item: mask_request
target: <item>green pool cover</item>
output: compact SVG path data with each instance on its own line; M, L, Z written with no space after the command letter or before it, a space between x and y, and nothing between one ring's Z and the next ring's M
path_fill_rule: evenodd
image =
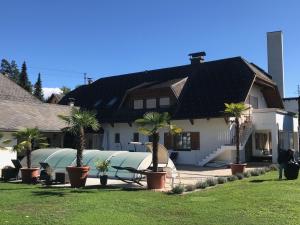
M93 150L84 150L83 155L83 164L91 167L90 168L89 177L97 177L99 173L94 164L98 161L110 160L111 166L128 167L132 167L138 170L148 169L152 162L152 153L146 152L139 152L117 151ZM53 173L58 172L66 171L66 166L71 166L76 164L76 149L60 148L46 148L44 149L39 149L32 152L32 167L40 167L40 162L45 162L49 164L53 170ZM107 175L111 178L119 177L125 179L131 179L138 175L124 170L117 170L111 167L110 166ZM167 167L174 169L176 168L173 163L170 159ZM26 164L26 160L25 158L20 162L24 167Z

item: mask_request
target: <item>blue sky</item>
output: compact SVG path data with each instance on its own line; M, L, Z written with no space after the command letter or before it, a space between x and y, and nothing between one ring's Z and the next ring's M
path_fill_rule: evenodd
M1 18L0 58L15 59L19 65L25 60L29 68L30 79L35 82L38 72L41 72L44 87L59 87L63 85L73 87L83 83L83 72L94 79L106 76L186 64L189 63L187 55L192 52L205 50L207 54L206 60L211 60L235 56L241 56L267 70L266 31L282 30L284 34L285 84L286 96L296 96L297 84L300 84L300 47L299 43L300 37L300 0L253 0L249 1L231 0L222 1L218 0L189 0L185 1L173 0L153 0L149 1L135 0L86 1L66 0L38 1L29 0L25 1L4 0L0 2Z

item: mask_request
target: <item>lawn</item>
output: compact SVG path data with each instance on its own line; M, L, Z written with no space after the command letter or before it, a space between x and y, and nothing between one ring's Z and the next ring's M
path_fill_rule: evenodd
M90 225L95 224L99 225L116 224L142 225L167 224L173 225L194 224L201 224L205 225L212 224L237 224L241 225L254 224L296 224L300 224L300 181L278 181L276 172L272 172L265 175L232 182L202 191L180 196L148 191L128 191L117 189L86 189L74 190L67 188L44 188L39 185L29 185L5 183L0 183L0 224L24 225L31 224L59 224Z

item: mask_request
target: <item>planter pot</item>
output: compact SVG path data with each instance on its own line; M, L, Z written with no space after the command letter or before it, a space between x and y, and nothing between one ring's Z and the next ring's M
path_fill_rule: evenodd
M233 164L230 164L232 175L238 174L239 173L243 173L245 170L245 168L247 164L237 164L231 163Z
M37 183L38 178L39 174L39 168L21 168L21 170L22 182L28 184Z
M86 166L82 167L74 167L70 166L66 168L67 171L69 176L70 182L72 188L77 188L84 187L85 185L89 170L90 170L90 167Z
M150 172L148 173L147 174L147 185L148 189L163 189L165 186L166 172Z
M106 186L107 184L108 176L107 175L104 175L100 176L100 183L102 186Z

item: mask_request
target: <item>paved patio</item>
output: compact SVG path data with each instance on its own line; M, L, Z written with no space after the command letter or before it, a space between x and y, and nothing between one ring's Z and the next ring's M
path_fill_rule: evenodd
M174 185L180 184L180 183L184 185L195 184L200 181L203 181L211 177L223 177L230 176L231 172L230 168L222 167L224 168L215 168L203 167L193 166L181 165L177 165L178 175L174 181ZM110 187L130 189L133 188L145 189L147 185L146 184L146 180L142 181L143 186L138 185L133 183L128 184L122 181L115 179L109 179L108 184ZM270 165L270 163L247 163L246 171L257 168L261 168ZM87 178L86 186L91 188L98 187L100 183L99 178ZM171 189L171 179L167 178L166 186L166 190ZM59 187L69 187L71 184L64 184L62 185L52 185Z

